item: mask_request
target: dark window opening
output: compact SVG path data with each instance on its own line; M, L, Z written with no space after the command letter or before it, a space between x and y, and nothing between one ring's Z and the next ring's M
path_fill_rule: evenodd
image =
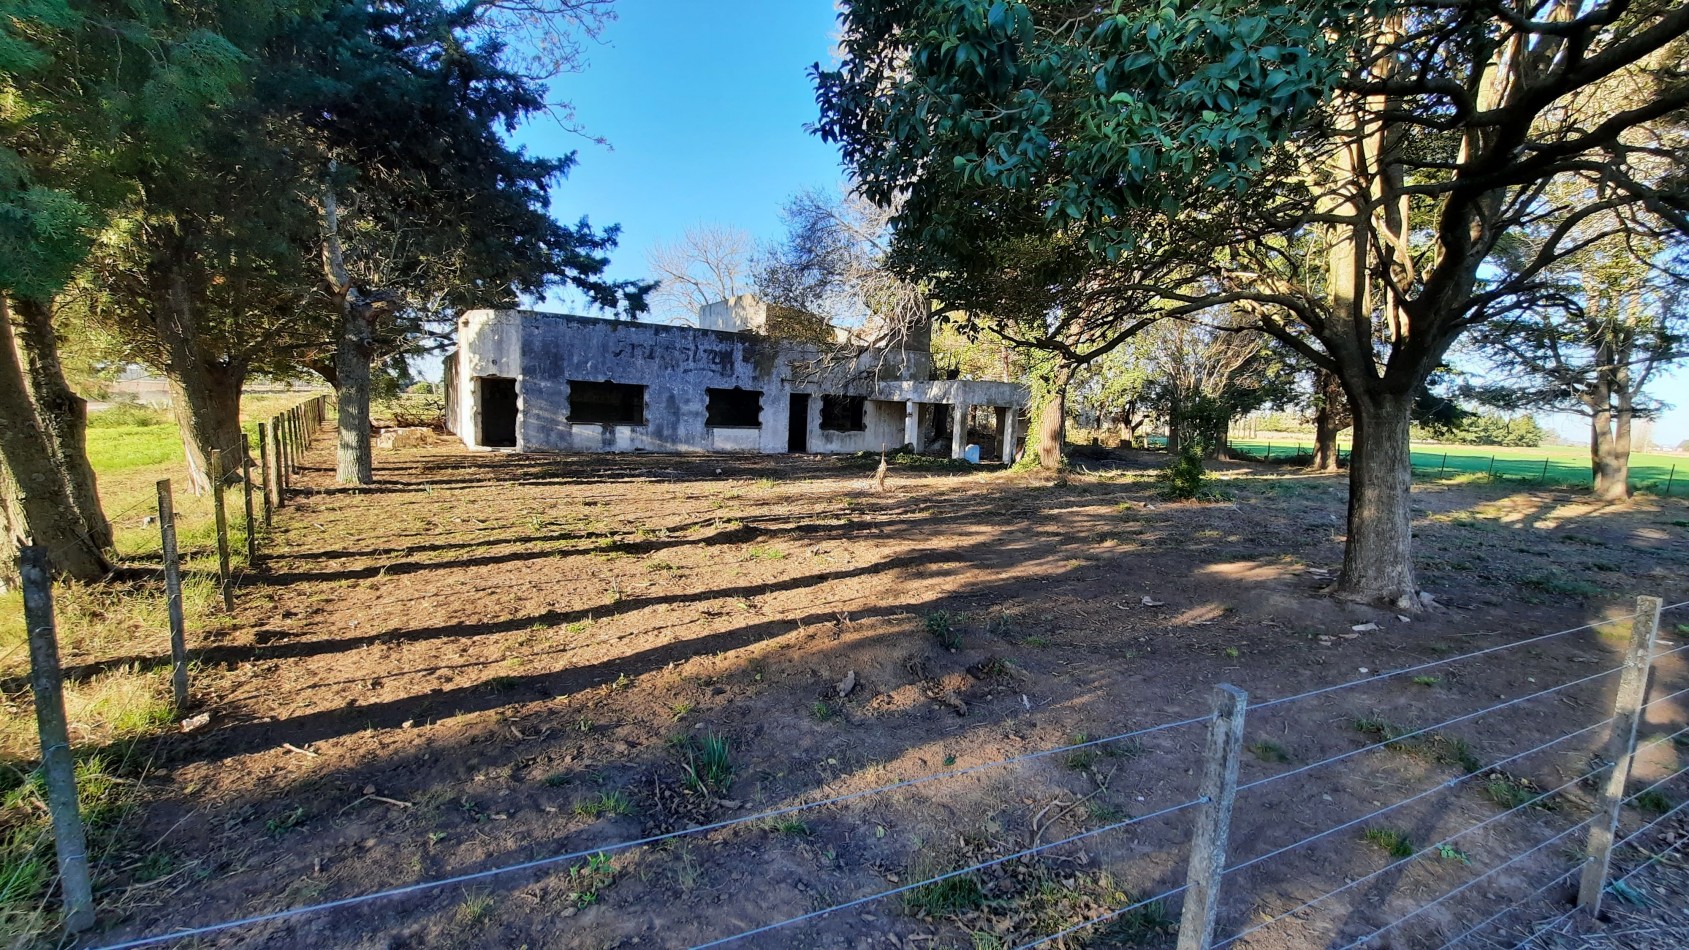
M645 425L645 386L639 385L569 380L569 421L578 424L628 425Z
M712 427L760 428L762 424L760 416L762 392L755 390L707 388L706 425Z
M486 447L517 447L518 397L515 380L507 378L480 377L475 381L479 390L480 434L479 444Z
M822 395L820 428L829 431L843 431L852 432L865 430L865 397Z

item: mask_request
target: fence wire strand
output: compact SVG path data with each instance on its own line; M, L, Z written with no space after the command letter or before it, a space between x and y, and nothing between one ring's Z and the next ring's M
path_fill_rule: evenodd
M1520 804L1507 809L1427 846L1410 856L1401 858L1375 871L1347 883L1303 903L1292 909L1231 936L1213 946L1213 950L1219 950L1251 934L1268 927L1327 899L1417 860L1426 853L1447 845L1466 835L1530 808L1544 800L1613 767L1609 764L1599 767L1553 789L1543 792ZM1580 822L1554 840L1587 825L1587 819Z
M1360 817L1306 837L1225 869L1223 875L1241 871L1328 836L1356 826L1408 804L1451 789L1468 780L1612 723L1618 717L1610 717L1575 732L1563 735L1535 747L1488 764L1477 770L1467 772L1438 784L1411 797L1380 808Z
M1241 792L1288 778L1372 751L1394 745L1418 736L1526 702L1620 672L1625 668L1620 666L1605 671L1534 692L1395 737L1320 760L1289 771L1262 778L1238 787Z
M746 938L822 917L832 913L869 903L985 869L1104 833L1175 813L1198 804L1206 804L1208 800L1201 797L1132 819L1128 819L1076 834L1068 837L912 883L748 930L693 946L689 950L701 950L726 945Z
M1422 904L1388 924L1344 945L1338 950L1353 950L1410 920L1427 910L1473 887L1503 870L1537 853L1574 833L1584 829L1588 820L1580 822L1451 890L1429 902Z
M813 802L801 803L699 826L335 900L109 944L101 950L124 950L194 937L446 887L648 845L683 836L698 835L899 790L941 779L962 777L982 771L1206 722L1209 716L1199 716L944 772L939 772ZM1156 812L1106 826L957 871L702 944L700 948L713 947L890 896L1187 808L1204 801L1198 799ZM1612 618L1255 704L1252 709L1265 709L1539 642L1639 616L1636 612ZM1241 791L1290 777L1619 672L1622 666L1535 692L1402 735L1240 786ZM1237 865L1222 873L1240 870L1394 808L1445 789L1480 772L1472 772L1372 814ZM1038 946L1185 890L1182 886L1025 945ZM1216 949L1375 876L1414 859L1406 858L1215 945ZM1443 844L1513 813L1611 766L1607 766L1468 828L1444 840ZM1489 765L1490 770L1611 722L1612 718ZM1689 606L1689 600L1661 608L1662 612ZM1658 659L1689 649L1688 645L1650 659Z

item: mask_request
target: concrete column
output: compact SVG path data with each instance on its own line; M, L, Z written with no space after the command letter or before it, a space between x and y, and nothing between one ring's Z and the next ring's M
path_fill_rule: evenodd
M910 447L911 452L919 452L920 424L920 404L912 399L905 403L906 411L904 433L905 441Z
M1013 407L997 407L996 412L1000 445L1001 461L1005 464L1012 464L1013 458L1014 434L1013 430L1016 413Z
M967 422L971 406L967 404L957 403L952 406L952 427L953 431L952 450L952 459L958 459L963 458L967 440Z

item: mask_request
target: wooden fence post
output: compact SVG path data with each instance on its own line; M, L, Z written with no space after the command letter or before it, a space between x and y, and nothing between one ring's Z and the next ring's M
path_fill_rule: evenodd
M1235 797L1248 694L1229 684L1219 684L1213 693L1213 712L1204 755L1205 764L1199 792L1204 802L1196 821L1191 848L1177 950L1206 950L1211 942L1217 914L1219 893L1225 864L1231 814Z
M257 527L254 516L253 489L251 478L252 465L250 436L242 432L242 470L246 535L246 546L249 568L257 565Z
M271 455L267 423L259 422L257 426L260 460L260 469L262 488L262 504L263 522L266 529L271 528L273 516L273 505L271 473Z
M210 463L213 488L213 501L219 576L225 609L233 611L233 603L228 535L224 485L226 477L226 467L222 450L211 451Z
M294 452L291 440L291 434L287 425L286 413L277 415L278 438L281 449L280 485L284 497L291 484Z
M170 479L161 479L156 484L157 498L172 660L172 681L174 705L178 712L186 708L189 697L180 565L171 483Z
M47 803L52 822L65 908L65 928L72 933L85 930L95 922L86 840L80 815L74 773L74 761L68 738L46 547L22 546L18 553L31 667L30 676L40 739Z
M1599 913L1617 827L1635 749L1635 738L1647 685L1663 601L1659 597L1638 597L1632 624L1632 634L1615 701L1615 720L1602 756L1613 764L1599 794L1586 848L1587 862L1581 876L1577 906L1594 917Z

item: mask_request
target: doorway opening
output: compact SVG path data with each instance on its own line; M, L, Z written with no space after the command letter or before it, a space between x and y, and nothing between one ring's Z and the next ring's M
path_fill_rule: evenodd
M799 453L808 453L808 431L810 396L806 394L791 394L790 399L788 430L788 452Z
M512 448L517 447L518 398L515 379L492 377L477 377L476 381L480 423L478 444L482 446Z

